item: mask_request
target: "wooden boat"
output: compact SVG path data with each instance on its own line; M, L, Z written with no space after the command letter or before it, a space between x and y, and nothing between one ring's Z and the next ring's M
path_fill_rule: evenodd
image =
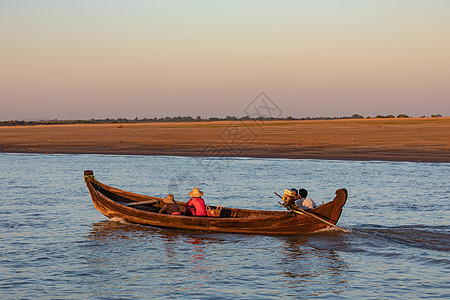
M220 232L280 235L294 235L311 233L322 230L336 224L342 212L342 208L347 201L347 189L338 189L334 200L304 213L295 213L291 211L275 211L240 209L223 207L220 212L220 216L210 217L202 217L179 215L170 215L158 213L163 204L162 198L147 196L124 191L101 183L95 179L93 171L89 170L84 172L85 180L95 208L108 218L118 217L132 223L162 227ZM176 201L184 214L185 202ZM216 209L213 205L210 209Z

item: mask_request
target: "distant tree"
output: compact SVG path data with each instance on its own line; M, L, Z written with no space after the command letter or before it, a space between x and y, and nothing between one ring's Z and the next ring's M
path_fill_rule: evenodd
M405 114L400 114L396 117L399 118L409 118L409 116Z
M395 118L395 116L393 115L387 115L386 118Z

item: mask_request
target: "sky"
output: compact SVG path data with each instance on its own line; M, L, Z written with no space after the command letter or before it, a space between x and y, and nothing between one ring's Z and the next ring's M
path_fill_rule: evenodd
M278 108L277 114L287 117L349 116L356 113L365 116L406 114L410 116L450 115L450 0L365 0L233 1L191 1L45 0L0 0L0 120L80 119L103 118L148 118L169 116L218 117L247 115L249 106L263 94Z

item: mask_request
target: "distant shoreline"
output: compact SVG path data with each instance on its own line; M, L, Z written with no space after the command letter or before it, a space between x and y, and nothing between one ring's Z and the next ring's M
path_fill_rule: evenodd
M325 120L344 120L367 119L380 119L411 118L404 114L400 114L396 117L393 115L378 115L375 117L365 117L358 114L353 114L352 116L330 117L304 117L300 118L290 117L256 117L256 118L247 116L243 117L228 116L224 118L214 117L203 119L199 116L195 118L190 116L178 117L151 118L133 119L121 118L113 119L109 118L103 119L93 119L85 120L79 119L69 120L48 119L24 120L0 120L0 127L5 126L25 126L48 125L71 125L106 124L135 124L158 123L180 123L203 122L232 121L265 121L269 122L276 121L302 121ZM436 114L429 117L423 116L419 119L426 119L430 118L434 119L438 118L442 118L442 115Z
M450 162L450 117L442 118L367 119L306 120L296 121L241 121L171 122L145 123L86 124L56 125L15 126L0 127L0 152L9 153L97 154L133 155L201 156L212 157L243 157L374 161Z

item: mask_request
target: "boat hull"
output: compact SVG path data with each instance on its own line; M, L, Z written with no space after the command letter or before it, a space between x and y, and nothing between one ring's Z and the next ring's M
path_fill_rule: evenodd
M87 186L95 208L108 218L120 218L132 223L161 227L195 230L201 230L219 232L256 234L289 235L305 234L320 231L331 226L313 217L303 214L298 214L288 211L271 211L228 208L222 208L221 217L176 216L157 213L158 206L154 207L147 205L128 206L127 204L134 202L153 200L162 201L162 199L128 192L108 186L99 182L93 177L93 173L87 176L85 171L85 177ZM338 189L334 200L308 212L313 214L331 223L336 224L342 212L342 208L347 200L347 191L343 189ZM178 202L179 206L183 210L185 202Z

